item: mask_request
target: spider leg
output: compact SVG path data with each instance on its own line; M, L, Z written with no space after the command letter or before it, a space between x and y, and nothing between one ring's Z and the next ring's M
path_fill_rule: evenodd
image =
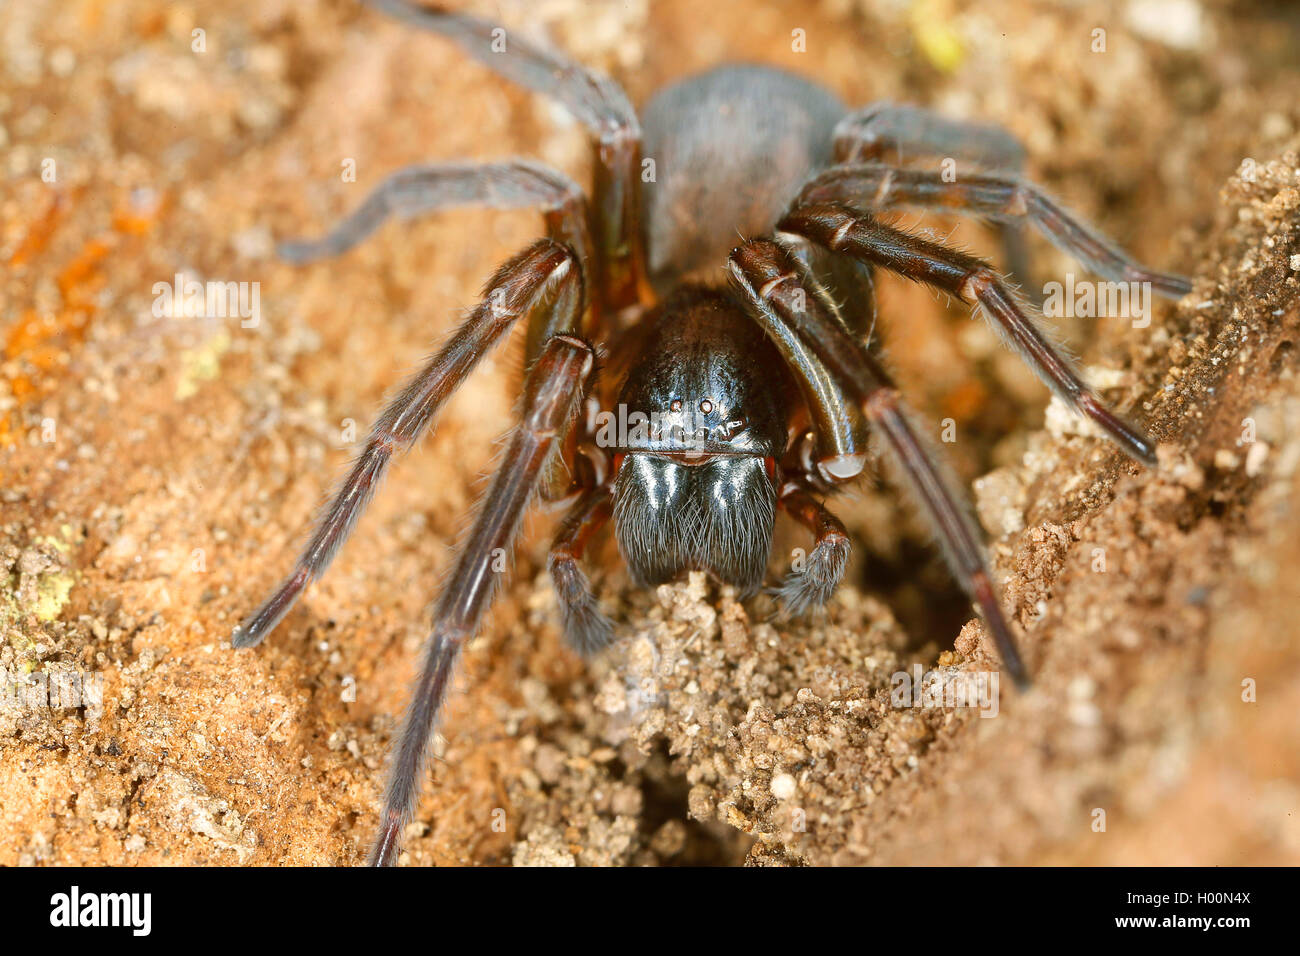
M559 449L564 434L576 415L586 383L594 367L595 355L590 345L574 336L561 334L548 340L525 382L521 422L512 435L503 464L493 480L466 541L435 606L425 657L392 754L379 831L370 859L371 865L393 865L400 851L402 831L412 815L428 753L428 747L456 658L464 644L474 635L496 588L498 556L511 550L523 515L541 482L549 459Z
M323 573L357 521L385 472L395 451L407 448L425 432L439 408L521 315L528 314L531 322L561 332L576 332L582 309L582 273L572 250L543 238L505 264L487 285L485 298L434 357L392 399L372 429L364 449L317 522L292 572L269 598L234 630L230 641L236 649L258 645L291 608L308 584Z
M560 171L524 158L491 162L455 162L413 165L392 173L377 186L356 209L334 225L330 232L318 239L293 240L280 243L276 249L283 258L295 264L306 264L343 254L374 233L390 217L410 218L453 207L476 205L499 209L541 206L545 214L550 238L572 245L585 267L591 248L586 223L586 200L579 186Z
M1025 149L1009 132L997 125L955 120L925 108L912 105L877 102L850 113L836 125L833 135L835 160L839 163L857 163L884 158L893 152L893 159L901 161L908 155L923 155L935 157L960 156L988 169L1020 170L1025 162Z
M1071 364L1030 318L1030 312L1011 286L983 260L880 223L872 217L835 204L796 205L778 224L778 229L862 261L874 263L898 274L957 296L986 316L1007 341L1016 346L1039 377L1076 411L1090 420L1135 460L1152 467L1156 461L1154 444L1149 437L1114 414L1078 376Z
M791 327L780 326L767 329L768 334L792 373L810 417L811 428L816 440L816 459L808 463L805 480L828 485L849 480L861 473L867 462L867 435L864 419L854 402L848 399L841 384L810 347ZM826 292L799 254L803 247L817 248L808 243L788 250L804 267L804 292L837 321L836 304Z
M283 258L296 264L306 264L341 255L369 237L390 217L408 218L449 208L474 205L500 209L541 206L550 239L570 246L576 253L585 275L589 275L591 244L586 218L586 199L579 187L561 172L526 159L511 159L493 163L463 162L414 165L387 176L352 213L340 220L327 235L315 240L294 240L280 243L277 250ZM534 325L530 326L525 349L526 362L533 362L549 333L560 330ZM594 334L594 314L589 312L582 323L587 334Z
M883 434L889 454L931 520L956 578L979 609L991 633L1004 666L1021 689L1029 682L1009 625L997 601L978 533L950 479L944 478L920 436L910 424L895 386L870 353L827 313L815 296L809 294L798 262L777 243L767 240L751 240L734 250L727 264L733 280L755 319L772 335L799 334L859 405L865 417Z
M912 207L968 213L1001 222L1024 221L1034 226L1055 246L1107 280L1148 283L1157 294L1176 299L1191 291L1191 281L1183 276L1145 268L1094 228L1090 227L1032 183L1007 175L966 175L959 181L945 181L939 172L869 163L834 167L806 183L796 204L843 203L872 210L899 207Z
M790 243L790 250L805 267L810 275L817 277L817 287L824 292L825 301L855 336L869 344L877 319L875 284L870 266L833 253L810 242Z
M468 15L421 7L403 0L367 0L367 4L409 25L443 35L459 44L465 51L505 79L558 101L596 137L591 231L595 239L596 265L595 287L604 308L617 309L650 299L640 213L641 131L635 110L620 86L611 79L586 68L558 52L540 47L490 22Z
M600 487L587 492L571 510L555 540L549 555L548 564L559 606L566 641L577 653L587 656L600 650L611 641L613 624L600 610L586 575L579 564L589 540L613 515L609 488Z
M953 119L923 107L885 102L872 104L848 115L837 124L833 134L835 161L844 165L876 161L900 165L917 156L937 158L964 158L983 170L1015 174L1023 172L1027 153L1017 139L1000 126ZM1025 282L1029 277L1029 255L1022 228L1014 221L1003 221L1000 230L1008 271Z
M808 610L821 607L830 599L840 582L847 566L851 545L846 529L836 516L797 483L791 481L783 490L777 504L814 534L816 543L811 553L806 556L802 569L790 571L778 590L784 616L798 616Z

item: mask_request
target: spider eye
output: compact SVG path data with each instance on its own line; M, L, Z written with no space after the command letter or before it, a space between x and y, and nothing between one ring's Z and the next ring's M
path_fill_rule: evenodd
M670 404L670 410L673 412L680 412L683 408L683 403L681 399L674 399Z
M700 401L699 408L701 412L707 415L713 411L713 403L707 399Z

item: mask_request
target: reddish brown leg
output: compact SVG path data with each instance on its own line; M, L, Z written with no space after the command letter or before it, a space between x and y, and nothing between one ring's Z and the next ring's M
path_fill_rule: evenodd
M521 315L576 333L582 309L582 274L572 250L549 240L540 240L503 266L487 285L483 301L448 341L389 403L370 433L366 447L319 519L292 573L265 603L232 632L231 643L236 649L258 645L291 608L308 584L326 569L380 482L395 451L406 449L424 433L441 405Z
M411 818L419 793L430 740L458 652L476 632L499 579L498 554L510 553L523 515L540 482L548 462L577 411L588 378L594 366L594 352L588 344L572 336L558 335L548 341L525 382L522 420L512 436L505 458L489 489L468 538L436 604L424 660L393 751L377 840L370 856L371 865L393 865L400 851L402 831Z
M594 243L595 260L594 295L598 301L596 311L619 309L649 299L640 216L641 133L635 110L619 85L558 53L533 44L498 25L472 16L417 6L404 0L368 0L369 5L413 26L446 36L502 77L554 99L565 107L597 138L595 172L590 228Z
M598 652L609 643L612 635L612 622L600 611L580 562L590 538L609 521L613 512L609 488L597 488L586 493L573 508L567 517L551 548L548 564L559 606L566 643L583 656Z
M810 609L819 608L829 600L842 579L850 553L850 539L844 526L834 515L803 488L792 482L785 487L777 504L815 535L815 545L811 553L797 561L778 591L784 615L796 616Z
M632 305L648 303L652 297L648 282L641 218L641 141L639 127L634 125L604 135L597 145L592 207L592 231L597 247L602 304L613 312Z
M952 158L961 160L987 172L1017 175L1024 169L1025 149L1009 132L996 125L953 119L926 108L906 104L874 103L844 118L834 130L834 153L837 164L852 164L874 162L899 166L926 157L931 160ZM1001 223L1001 234L1008 270L1022 281L1027 281L1030 275L1029 253L1021 227L1014 221ZM855 206L855 200L844 200Z
M1098 231L1091 228L1034 185L1013 176L987 175L965 175L958 181L945 181L940 173L871 163L835 167L815 177L805 186L796 205L839 203L871 209L910 207L962 212L1003 222L1025 221L1040 230L1049 241L1096 273L1112 281L1149 283L1155 293L1176 299L1192 290L1189 278L1144 267Z
M770 240L751 240L732 252L728 265L737 289L749 304L752 316L775 338L791 330L803 338L858 404L867 418L883 436L892 459L901 471L905 486L914 491L934 527L956 577L982 613L1005 667L1019 686L1029 683L1009 626L996 599L977 529L949 482L941 474L932 456L906 417L896 388L868 351L829 315L809 288L797 262L785 249Z
M1145 465L1155 466L1155 445L1146 435L1114 414L1078 376L1073 367L1030 318L1029 312L1010 286L983 260L891 227L846 207L833 204L795 206L778 224L778 229L862 261L873 263L905 277L953 294L982 312L1007 341L1016 346L1038 376L1075 410L1098 425L1121 449Z

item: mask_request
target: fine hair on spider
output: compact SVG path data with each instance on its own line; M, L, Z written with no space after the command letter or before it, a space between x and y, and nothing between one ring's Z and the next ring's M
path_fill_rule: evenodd
M1010 278L980 258L879 220L881 210L908 208L977 216L1000 226L1010 276L1027 275L1021 228L1028 226L1105 279L1143 282L1170 299L1190 291L1188 279L1144 267L1021 176L1024 150L1002 129L906 105L878 104L854 111L812 81L765 66L724 65L662 89L638 114L617 83L487 21L399 0L371 0L368 4L414 27L449 38L491 70L564 106L594 137L593 184L587 193L560 172L524 158L420 165L396 171L322 239L281 244L282 256L302 265L345 253L394 216L409 217L461 206L538 208L548 233L507 261L485 285L483 298L435 355L391 398L283 583L231 634L234 648L263 642L342 546L394 457L428 431L442 405L515 325L524 325L526 367L516 426L433 608L430 634L392 754L371 864L394 865L419 795L431 738L459 652L478 630L495 588L494 556L511 551L527 506L539 495L568 506L548 559L566 640L580 654L594 653L609 643L615 627L599 607L581 563L592 538L609 524L633 582L650 587L700 569L749 596L763 584L778 510L806 529L815 543L802 570L788 573L775 592L786 614L799 614L825 605L842 579L850 554L850 535L823 499L862 476L873 434L896 481L909 491L933 528L949 567L983 621L1002 666L1022 689L1029 681L965 496L945 471L885 369L866 344L877 317L872 275L882 269L955 297L983 317L1057 395L1139 464L1155 464L1154 442L1101 401L1046 332ZM955 156L982 170L955 180L906 162L921 156ZM619 417L619 428L594 430L588 406ZM643 182L642 158L654 158L658 175ZM596 375L598 348L609 366Z

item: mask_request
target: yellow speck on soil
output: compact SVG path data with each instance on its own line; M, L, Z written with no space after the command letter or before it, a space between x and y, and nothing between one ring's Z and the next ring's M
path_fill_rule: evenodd
M201 383L216 379L220 372L221 357L230 348L232 340L229 332L223 329L208 338L196 348L183 351L180 357L181 368L174 396L178 400L185 400L198 393Z

